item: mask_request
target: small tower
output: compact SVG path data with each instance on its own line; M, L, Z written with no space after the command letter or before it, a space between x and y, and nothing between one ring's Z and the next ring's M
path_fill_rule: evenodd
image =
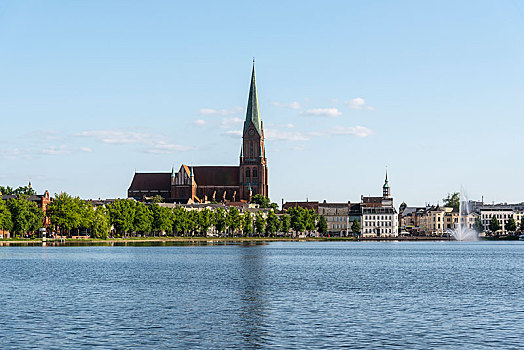
M386 169L386 171L385 182L383 186L383 197L385 198L389 198L391 194L390 191L390 187L388 181L388 174Z

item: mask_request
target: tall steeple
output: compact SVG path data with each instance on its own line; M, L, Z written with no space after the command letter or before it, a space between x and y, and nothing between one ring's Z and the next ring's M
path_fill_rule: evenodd
M259 112L257 91L255 75L254 59L253 65L250 88L242 138L242 146L240 158L239 176L240 182L240 199L249 201L252 195L259 194L268 197L268 176L267 161L265 152L263 123L262 123Z
M248 99L248 103L246 113L246 118L244 123L243 134L245 134L250 124L253 124L255 128L258 132L261 137L262 135L262 129L260 115L259 116L258 98L256 85L255 70L255 62L253 58L253 64L249 95Z

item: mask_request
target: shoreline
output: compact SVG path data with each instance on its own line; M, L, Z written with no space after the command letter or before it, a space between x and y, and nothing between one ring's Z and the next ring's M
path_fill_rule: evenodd
M370 237L366 238L344 237L299 237L295 238L287 237L283 238L275 237L149 237L137 237L135 238L113 238L105 240L101 239L78 239L74 238L58 239L47 239L45 243L131 243L164 242L335 242L339 241L344 242L388 241L454 241L447 237ZM3 243L22 243L44 243L40 237L39 239L0 239L0 245Z
M368 237L364 238L346 237L299 237L295 238L289 237L138 237L102 239L80 239L76 238L56 239L48 239L44 242L41 238L35 239L0 239L0 246L7 245L33 245L46 243L50 245L71 244L85 245L94 244L109 244L107 245L134 243L227 243L236 243L253 242L251 243L264 242L439 242L448 241L452 242L457 240L447 237L439 237L413 236L411 237ZM507 238L479 238L478 241L507 241Z

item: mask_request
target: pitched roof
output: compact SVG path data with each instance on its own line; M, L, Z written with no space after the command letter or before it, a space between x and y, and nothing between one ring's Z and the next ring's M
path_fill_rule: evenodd
M258 106L258 100L255 75L255 71L254 60L253 62L253 67L248 102L246 114L246 118L244 124L243 133L244 135L249 127L252 123L261 137L262 135L262 129Z
M194 166L193 169L195 181L198 186L239 186L239 166Z
M143 191L154 190L165 190L169 191L171 184L171 173L135 173L131 184L128 191L145 190Z

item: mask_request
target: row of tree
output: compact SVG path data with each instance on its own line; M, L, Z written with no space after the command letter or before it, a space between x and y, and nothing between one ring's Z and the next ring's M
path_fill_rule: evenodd
M9 231L15 234L21 235L25 233L37 231L42 226L44 214L35 202L28 201L26 195L19 194L19 195L6 201L0 199L0 230Z
M498 219L493 215L489 222L488 228L491 233L495 233L503 228L502 227ZM505 230L510 233L517 231L517 222L511 216L505 224ZM480 218L476 218L474 225L474 229L478 232L484 232L484 227L482 223ZM524 232L524 217L522 217L520 224L520 230Z
M200 210L187 210L181 206L167 207L154 202L150 203L143 203L127 199L120 199L106 206L95 207L90 203L64 193L56 195L54 200L47 205L46 215L49 221L51 230L60 235L89 235L94 238L106 239L110 235L121 237L158 235L203 236L212 233L222 236L273 236L278 233L289 234L291 230L295 232L306 233L317 231L323 234L327 232L327 224L325 218L316 214L313 209L290 208L287 213L279 215L275 214L275 204L265 200L260 205L266 207L266 211L241 212L235 207L221 207L211 210L207 208ZM0 228L10 231L16 235L36 231L43 223L43 213L34 202L28 201L26 196L20 194L18 197L4 201L0 200ZM260 197L254 199L260 202Z

